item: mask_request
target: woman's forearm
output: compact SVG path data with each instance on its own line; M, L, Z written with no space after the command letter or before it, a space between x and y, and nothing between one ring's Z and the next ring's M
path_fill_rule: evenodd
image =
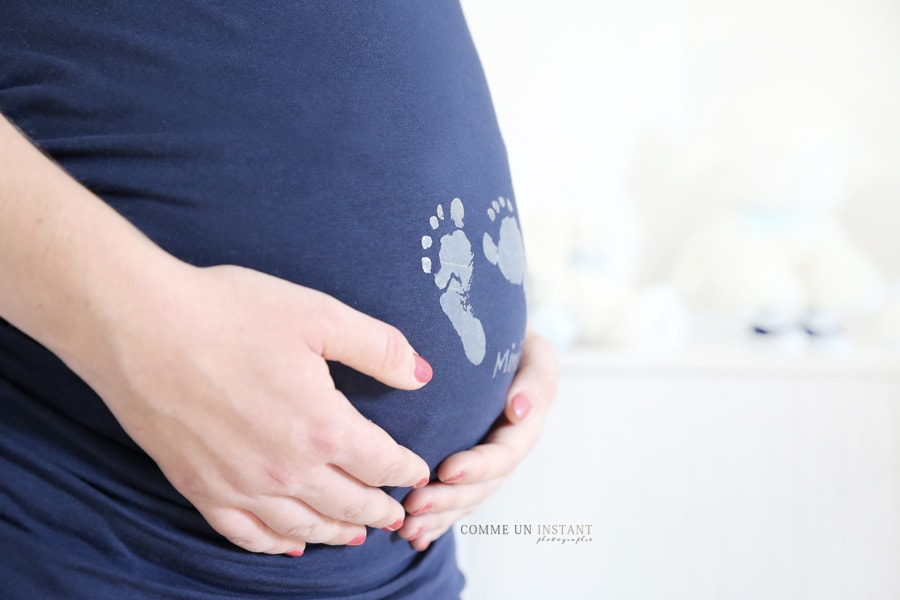
M138 303L153 302L152 294L162 293L182 264L153 243L105 203L77 182L38 150L11 124L0 115L0 315L66 360L88 359L98 348L94 342L96 335L114 326L126 312L134 313Z

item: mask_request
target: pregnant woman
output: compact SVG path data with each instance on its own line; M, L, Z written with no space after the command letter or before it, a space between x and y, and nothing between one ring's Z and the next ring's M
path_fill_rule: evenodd
M480 65L456 2L96 2L12 2L0 21L0 192L0 574L5 598L456 598L463 585L448 528L497 487L535 442L555 385L555 360L544 339L526 331L523 243L504 150Z

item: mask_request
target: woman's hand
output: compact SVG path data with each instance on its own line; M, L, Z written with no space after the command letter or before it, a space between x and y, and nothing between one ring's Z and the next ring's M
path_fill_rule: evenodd
M556 391L558 366L554 349L544 337L529 329L524 344L520 364L509 390L504 413L482 444L448 457L438 468L439 481L412 491L403 502L409 516L397 534L409 541L419 551L425 550L431 542L447 531L452 524L471 512L501 485L538 441L546 415Z
M395 443L387 433L363 417L334 386L325 359L336 360L400 389L416 389L431 379L430 366L416 354L399 331L350 308L327 295L239 267L186 268L169 283L169 300L154 307L142 304L134 319L116 321L104 338L115 340L115 352L81 371L133 439L156 461L168 479L203 515L212 527L237 545L254 552L301 554L306 543L359 544L365 539L365 526L398 529L405 515L402 506L378 488L382 486L412 487L424 483L429 471L422 459Z

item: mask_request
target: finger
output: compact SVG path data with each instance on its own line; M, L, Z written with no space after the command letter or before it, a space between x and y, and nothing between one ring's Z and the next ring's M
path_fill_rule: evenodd
M201 513L210 526L232 543L250 552L272 554L290 554L295 557L301 555L305 549L305 542L285 537L276 533L263 523L258 517L247 511L234 508L223 508L219 507L203 508L197 506Z
M379 488L367 485L334 466L329 466L315 472L314 484L306 485L293 491L294 498L302 498L302 502L317 513L338 522L357 525L365 525L375 528L386 528L397 529L405 516L405 511L402 505ZM277 531L284 533L281 529L272 527Z
M433 541L445 534L454 524L472 512L460 510L448 515L444 518L418 526L416 530L408 539L413 548L419 551L423 551L427 549Z
M412 541L411 544L415 550L423 553L438 536L439 538L441 534L435 535L431 532L427 532L422 534Z
M250 507L250 512L258 518L266 527L279 536L303 543L321 543L331 545L359 545L366 539L366 528L362 525L340 521L322 514L295 498L269 497L260 500Z
M414 524L421 523L421 517L459 510L470 510L476 507L500 487L504 480L501 477L473 484L453 485L433 483L419 490L415 490L408 495L404 501L404 507L408 513L403 529L408 532L410 523Z
M329 454L332 464L364 484L375 487L420 487L428 481L430 470L424 460L408 449L396 443L387 432L362 416L345 398L335 422L324 425L318 435L331 436L323 443L329 446Z
M412 541L421 535L425 535L433 539L449 529L455 523L473 512L476 506L470 506L457 509L427 514L414 518L410 518L397 533L399 536L408 541Z
M521 461L535 445L539 439L542 423L537 419L530 419L517 425L507 423L495 427L484 443L449 457L438 467L438 474L440 481L450 484L467 484L509 476Z
M518 369L508 391L504 414L511 423L520 423L533 412L546 413L555 395L558 376L558 360L552 344L544 337L529 329L526 336Z
M326 359L337 361L395 388L410 390L421 388L432 378L432 369L425 359L418 356L403 334L394 327L358 311L322 293L320 298L322 314L312 329L314 336L310 342L313 349Z

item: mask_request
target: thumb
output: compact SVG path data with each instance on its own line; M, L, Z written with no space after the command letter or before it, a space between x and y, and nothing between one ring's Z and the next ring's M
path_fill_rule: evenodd
M317 328L318 338L317 350L325 359L339 362L392 387L409 390L421 388L432 379L432 369L429 363L417 354L405 337L397 328L356 310L331 297L323 295L325 307Z
M541 335L529 329L526 334L519 366L508 391L504 414L511 423L520 423L535 411L542 412L547 410L555 394L558 375L558 364L556 354L551 343Z

